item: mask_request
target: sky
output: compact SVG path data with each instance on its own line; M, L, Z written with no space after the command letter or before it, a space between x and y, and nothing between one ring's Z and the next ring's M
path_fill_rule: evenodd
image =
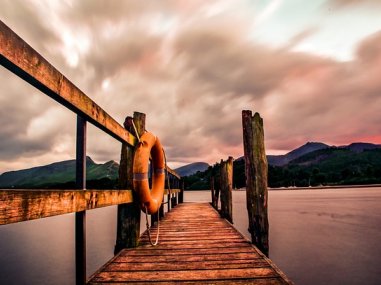
M229 156L238 157L243 154L241 116L242 109L260 113L264 120L266 153L271 154L283 154L310 141L318 141L333 145L344 145L353 142L381 143L381 0L213 0L209 1L139 0L32 1L0 0L0 19L42 55L77 86L120 123L135 111L147 113L146 128L159 137L166 151L170 167L174 168L191 162L204 161L212 164ZM0 173L75 158L75 114L61 106L5 69L0 66ZM88 154L97 162L120 159L120 143L90 125L88 131Z

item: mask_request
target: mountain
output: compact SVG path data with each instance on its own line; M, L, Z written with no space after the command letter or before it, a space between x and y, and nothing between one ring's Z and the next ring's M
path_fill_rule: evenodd
M75 175L75 160L68 160L66 161L58 162L47 165L22 170L6 172L0 175L0 188L48 188L66 186L74 187ZM86 157L87 181L98 181L98 184L104 184L109 181L114 181L117 179L119 166L115 161L110 161L103 164L96 164L90 157ZM95 188L97 188L97 183L91 183Z
M196 162L178 168L174 170L181 176L188 176L197 173L198 171L202 172L208 169L209 165L208 163L202 162Z
M329 146L323 143L317 142L307 142L306 144L296 149L295 149L284 155L267 155L268 163L270 165L278 166L282 166L287 164L291 161L298 158L299 157L314 151L322 149L329 148Z
M360 152L357 148L341 147L329 147L331 148L321 149L304 155L283 166L269 166L269 186L274 187L303 186L332 185L349 185L372 184L377 184L381 183L381 147L366 149Z
M352 185L381 184L381 145L366 143L355 143L345 146L331 146L321 143L308 143L282 156L269 156L268 179L268 185L271 187L287 187L294 186L303 187L323 185ZM203 172L199 172L184 178L186 189L210 189L210 176L219 174L218 163ZM245 187L245 164L244 159L239 158L234 161L233 168L233 188L239 188Z

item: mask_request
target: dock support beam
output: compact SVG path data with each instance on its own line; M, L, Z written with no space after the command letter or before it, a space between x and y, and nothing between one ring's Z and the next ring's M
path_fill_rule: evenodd
M124 248L133 248L138 246L140 234L140 223L141 211L137 202L133 203L118 205L117 223L117 233L116 244L114 252L115 254ZM122 144L120 165L119 172L119 189L133 189L133 163L134 149L130 148L126 144ZM133 118L128 116L124 122L124 126L130 133L134 133L133 121L140 137L145 131L145 120L146 116L142 113L134 112ZM138 200L135 192L133 192L134 201Z
M229 157L227 161L221 161L220 167L221 191L221 209L220 213L222 217L226 219L230 222L233 223L232 214L232 196L233 174L233 157Z
M268 233L269 229L268 218L268 194L267 185L268 169L267 160L265 152L264 137L263 120L257 112L253 117L251 111L245 110L242 113L243 137L245 164L246 186L247 207L249 220L249 231L251 234L252 243L260 249L267 257L269 253L269 248Z

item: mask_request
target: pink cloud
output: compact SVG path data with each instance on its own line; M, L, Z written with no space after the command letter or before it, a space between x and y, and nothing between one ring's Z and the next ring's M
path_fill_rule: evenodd
M248 23L252 20L228 11L211 16L206 13L208 3L188 7L188 2L168 1L151 1L147 5L137 0L115 4L111 1L81 1L73 3L73 7L63 7L56 15L70 32L81 28L88 37L91 45L87 53L79 54L78 66L74 68L67 65L61 50L60 33L53 27L45 26L36 10L26 9L29 16L22 21L15 20L17 15L7 15L9 21L15 23L14 29L33 46L41 47L45 56L76 84L120 122L135 110L147 113L147 128L159 136L167 151L169 160L178 164L195 161L205 161L212 163L230 155L237 157L242 155L241 110L248 109L260 112L264 119L267 150L290 150L308 141L320 141L332 144L343 144L363 140L380 143L381 84L379 79L381 72L381 32L371 35L359 44L355 59L347 63L310 54L292 51L290 47L314 33L316 29L307 29L291 39L289 48L273 48L248 39ZM33 152L37 155L53 150L62 133L72 136L69 130L62 127L62 122L57 123L62 129L61 133L52 131L44 137L32 138L26 135L20 140L20 132L39 115L33 106L33 98L45 95L37 94L29 97L30 91L17 83L3 84L1 99L2 106L10 106L8 116L0 117L3 126L7 126L1 133L0 161L5 164L9 159L19 160ZM97 161L119 158L119 147L115 146L97 132L90 131L89 143L95 142L88 152ZM177 18L175 27L169 27L168 33L152 33L152 23L148 21L154 14ZM25 102L24 106L14 105L14 97ZM101 88L104 79L109 81L107 91ZM38 105L46 109L53 107L44 101ZM35 35L35 29L41 31L41 38ZM8 81L9 75L3 75L1 80ZM74 143L68 152L74 152Z

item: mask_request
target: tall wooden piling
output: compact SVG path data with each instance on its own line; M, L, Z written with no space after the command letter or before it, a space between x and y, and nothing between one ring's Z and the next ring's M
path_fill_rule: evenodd
M268 233L269 229L268 218L268 194L267 185L268 169L267 160L265 152L264 137L263 120L257 112L253 117L252 112L248 110L244 110L242 113L243 138L245 162L246 188L247 206L249 221L249 230L251 234L252 241L262 252L268 256L269 250Z
M117 253L124 248L132 248L138 246L140 234L140 223L141 211L137 202L134 203L118 205L117 224L117 233L116 244L114 252ZM135 150L129 147L125 144L122 144L120 165L119 172L119 185L120 189L133 189L133 158ZM124 127L130 132L136 135L133 125L133 121L140 137L145 132L145 114L137 112L134 112L133 118L131 117L127 117L124 123ZM133 191L134 201L138 200L137 195Z
M232 217L232 199L233 165L233 157L229 157L227 161L221 161L220 170L220 177L221 183L220 181L221 189L221 209L220 213L222 217L226 219L232 223L233 222Z

